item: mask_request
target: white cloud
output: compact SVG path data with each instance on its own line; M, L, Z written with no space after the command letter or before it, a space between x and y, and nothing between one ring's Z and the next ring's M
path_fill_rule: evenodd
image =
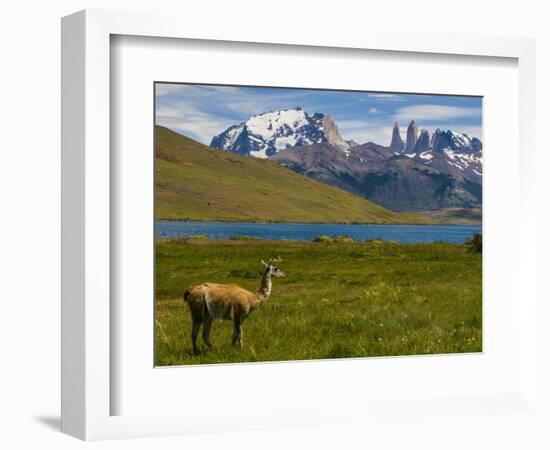
M217 86L161 83L156 85L157 102L156 113L156 123L162 125L189 136L205 144L209 144L214 136L222 132L230 126L242 122L252 115L273 110L297 107L311 95L310 91L283 90L275 93L268 91L262 92L258 90L251 91L245 88L233 86Z
M206 145L210 145L212 137L222 132L231 125L227 123L196 121L194 122L187 120L183 122L174 121L162 123L164 122L158 120L158 124L164 126L184 135L192 138Z
M182 116L182 112L179 109L172 107L164 105L158 105L155 112L157 119L161 117L165 119L174 118L179 118Z
M391 142L392 126L382 126L377 123L369 123L368 121L356 120L339 120L337 123L339 129L344 139L350 140L351 139L361 144L368 142L373 142L377 144L387 146Z
M253 95L245 90L241 90L238 95L226 97L225 107L239 114L248 116L279 109L288 109L297 107L301 107L305 110L312 109L303 103L312 94L308 91L281 91L276 94L270 93L261 94L256 91Z
M213 137L238 121L233 118L228 118L216 111L222 94L223 98L242 98L241 90L237 87L227 86L211 86L183 84L156 84L157 101L156 108L156 123L188 136L200 142L208 145Z
M178 85L159 84L155 84L155 95L158 97L176 93L180 91L182 86Z
M223 105L227 108L236 113L241 114L248 116L254 115L262 112L266 112L271 109L273 109L268 106L270 102L266 99L250 96L249 98L245 96L241 96L235 99L231 99Z
M188 107L184 109L179 109L166 106L158 106L156 110L156 124L161 125L188 136L204 144L209 145L213 136L222 132L234 123L233 121L220 118L204 113L198 110L193 110Z
M407 100L405 96L400 94L384 93L367 93L368 97L382 101L388 101L399 102Z
M183 95L196 98L214 95L217 93L239 93L240 91L239 87L229 86L218 86L204 85L182 84L158 83L155 87L155 93L157 97L162 97L170 95L174 96Z
M309 113L317 112L330 113L324 103L316 104L317 98L309 91L282 90L277 92L256 90L252 91L242 87L177 84L156 84L157 104L156 113L157 123L189 136L208 145L214 136L222 132L230 126L244 121L251 115L267 111L301 106ZM481 138L481 126L461 125L465 123L474 124L481 118L481 108L438 105L419 105L405 106L393 103L389 113L384 102L398 102L406 100L406 95L389 93L368 93L367 97L375 104L366 104L361 117L349 116L344 107L344 114L348 115L349 120L339 120L337 111L331 111L344 139L352 139L360 143L371 141L381 145L390 145L393 124L396 120L402 124L401 130L404 139L408 123L415 118L419 128L425 128L432 134L436 128L449 129ZM338 103L341 111L344 104ZM365 98L358 96L355 101Z
M385 146L389 146L391 139L393 128L393 122L390 126L384 123L358 120L337 120L337 124L344 139L352 139L361 144L371 141L377 144ZM476 137L482 141L482 126L474 126L457 123L453 124L445 123L438 123L427 125L417 121L418 129L427 129L431 136L437 128L444 130L451 129L458 133L464 133L471 137ZM401 135L404 141L406 140L406 134L407 126L400 128Z
M394 116L394 121L405 121L407 122L413 119L416 121L445 121L466 118L481 117L481 108L471 107L459 107L443 105L436 105L424 104L422 105L418 105L406 106L398 109Z

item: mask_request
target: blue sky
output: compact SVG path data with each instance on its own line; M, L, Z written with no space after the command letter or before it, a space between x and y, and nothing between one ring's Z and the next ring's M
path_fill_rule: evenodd
M365 92L333 91L275 88L173 84L156 84L156 123L165 126L208 145L212 138L230 126L246 121L252 115L274 110L301 107L310 114L318 112L330 115L336 123L344 139L352 139L360 143L371 141L381 145L389 145L393 124L399 122L403 139L409 122L414 119L420 129L425 128L431 133L437 128L448 129L482 139L482 99L478 97L404 94Z

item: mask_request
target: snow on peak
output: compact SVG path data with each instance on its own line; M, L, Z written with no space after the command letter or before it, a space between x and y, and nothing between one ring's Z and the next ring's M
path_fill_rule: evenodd
M311 145L315 143L330 143L345 151L349 150L350 145L342 139L335 124L330 117L320 113L308 114L301 108L296 108L266 112L252 116L246 121L238 125L234 125L212 139L211 146L216 148L238 153L262 158L266 158L288 147Z
M463 133L461 134L449 129L449 130L444 131L437 129L431 137L430 148L436 151L442 151L446 149L449 149L453 151L464 152L476 152L482 150L482 144L480 140L474 137L470 138L467 134Z
M422 159L429 161L433 159L433 156L431 151L425 151L421 153L420 152L419 157Z
M292 130L296 130L308 124L305 112L301 109L295 108L297 109L292 109L280 111L269 112L253 116L245 122L245 125L251 133L253 135L258 136L265 140L268 140L274 137L274 136L280 128L288 128Z
M451 138L453 142L456 146L457 147L471 148L472 144L470 138L466 135L468 134L459 134L451 130L446 131L451 135Z

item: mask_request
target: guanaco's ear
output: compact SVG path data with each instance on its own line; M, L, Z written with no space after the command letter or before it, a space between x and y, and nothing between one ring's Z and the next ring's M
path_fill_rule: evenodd
M262 260L261 259L261 263L266 267L268 267L268 264L266 263Z

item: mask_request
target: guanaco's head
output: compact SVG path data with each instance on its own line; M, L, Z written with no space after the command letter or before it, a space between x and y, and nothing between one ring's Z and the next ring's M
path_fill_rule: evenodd
M267 263L262 260L261 262L264 266L266 271L262 274L265 275L269 275L273 277L285 277L286 275L280 268L273 264L276 262L280 262L282 260L279 258L275 259L271 258L268 263Z

